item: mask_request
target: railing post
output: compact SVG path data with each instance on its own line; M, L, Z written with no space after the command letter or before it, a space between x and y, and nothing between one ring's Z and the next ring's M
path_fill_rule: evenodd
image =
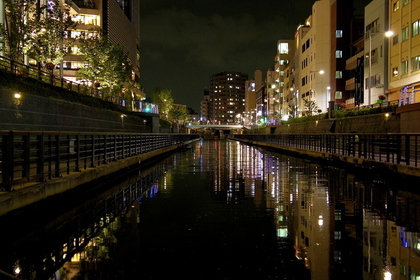
M30 135L29 133L27 134L22 136L23 138L23 166L22 177L25 177L29 182L30 178Z
M42 132L41 134L37 136L37 157L36 166L38 181L43 182L45 181L44 174L44 135Z
M91 160L90 167L95 167L95 147L96 149L95 144L95 135L91 135L91 146L92 144L91 153Z
M401 135L397 135L396 137L397 141L396 142L397 158L397 164L400 164L401 160L402 146L402 139ZM406 135L405 135L406 138L410 136Z
M115 133L113 138L114 146L114 152L113 161L116 161L117 159L117 136Z
M3 136L2 139L2 144L3 142L2 149L3 158L2 161L2 184L6 192L7 191L11 191L12 189L13 175L13 170L14 162L13 158L14 150L14 135L12 130L8 134Z
M106 164L107 162L107 134L105 134L103 138L104 139L103 144L103 163Z
M60 162L61 158L60 151L60 136L59 134L55 136L55 143L56 141L55 148L55 177L59 177L61 176L60 171Z
M411 157L410 152L410 136L408 135L406 135L405 142L405 151L406 165L410 165L410 161Z
M75 172L79 172L80 170L80 140L80 136L78 133L75 137L75 151L76 155L75 164Z

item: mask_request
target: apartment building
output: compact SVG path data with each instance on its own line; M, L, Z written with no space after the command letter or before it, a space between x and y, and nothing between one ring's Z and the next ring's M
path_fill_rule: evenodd
M71 8L71 13L75 15L75 20L81 23L72 31L72 35L76 36L81 32L86 31L93 28L98 27L104 30L109 42L113 43L122 47L128 55L129 59L133 66L133 72L132 76L133 80L138 81L140 74L140 53L139 49L140 39L140 5L139 1L127 0L113 0L109 1L99 0L81 0L70 2ZM77 75L76 71L84 66L83 58L79 55L76 44L72 49L72 53L66 57L63 66L64 70L64 77L70 79L75 79Z
M256 95L257 89L261 88L263 84L262 70L256 70L254 73L254 78L251 80L247 80L245 84L245 110L243 113L244 124L252 124L256 122L256 109L257 105L256 100Z
M64 4L70 8L70 14L74 17L74 21L78 22L77 27L69 31L67 37L76 38L82 33L97 28L104 30L108 41L122 47L127 54L130 61L133 66L132 78L133 82L138 82L140 74L140 53L139 49L140 39L140 1L132 0L73 0L59 3ZM70 52L54 70L54 74L75 82L79 82L77 71L85 66L84 58L80 54L77 43L70 47ZM4 5L3 0L0 0L0 20L5 21ZM143 96L144 95L139 88L135 88L131 87L132 94ZM48 0L38 0L38 5L43 6L49 4ZM29 64L37 63L29 58Z
M420 2L412 0L393 0L389 2L389 19L390 29L394 34L390 39L389 66L388 70L389 80L387 95L388 101L398 101L400 105L404 105L418 103L420 100L417 93L420 88Z
M245 110L245 84L249 75L238 72L231 72L227 71L212 75L210 82L209 93L209 107L208 109L210 121L220 124L230 124L239 122L239 119Z
M277 123L277 122L282 116L287 115L287 109L283 108L286 87L285 82L285 70L294 57L295 51L295 47L294 40L291 39L287 40L279 40L277 43L277 47L275 59L274 70L272 73L267 73L267 99L268 113L269 119L274 120L273 124Z
M208 89L205 89L204 92L202 101L200 103L200 113L201 117L200 121L207 121L209 118L209 100L210 98Z
M364 64L364 88L363 105L369 105L374 104L383 98L388 87L388 51L389 39L387 36L389 30L388 11L388 1L384 0L374 0L365 7L365 22L364 45L364 51L365 55Z
M326 90L330 83L331 72L336 70L331 68L331 40L330 36L331 24L331 6L329 0L316 1L312 7L312 14L306 20L304 26L299 26L295 37L296 43L296 54L295 58L297 67L295 76L296 88L299 90L300 98L316 102L319 108L325 111L327 107L327 101ZM301 100L299 111L305 115L304 102Z

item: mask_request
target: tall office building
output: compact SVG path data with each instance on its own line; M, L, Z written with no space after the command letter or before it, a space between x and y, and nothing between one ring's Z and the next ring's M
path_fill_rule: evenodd
M133 66L132 80L138 83L140 74L140 1L124 0L78 0L70 1L71 13L75 15L75 20L80 22L76 29L71 32L76 36L81 32L86 31L92 28L97 27L101 28L105 33L109 42L121 46L127 54L129 60ZM83 58L78 53L77 44L72 50L71 54L65 57L64 70L64 77L70 79L76 80L77 76L76 71L84 66ZM135 93L141 94L139 91Z
M239 122L240 115L242 115L245 109L245 83L248 78L247 74L236 72L222 72L212 76L210 81L209 96L209 105L208 112L210 121L220 124L230 124Z

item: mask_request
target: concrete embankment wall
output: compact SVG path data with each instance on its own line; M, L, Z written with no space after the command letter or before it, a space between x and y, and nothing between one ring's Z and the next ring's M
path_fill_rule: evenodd
M15 92L5 89L0 88L0 130L41 131L77 131L100 132L140 132L147 133L159 131L159 125L158 116L154 117L150 114L147 116L128 114L124 114L120 112L91 107L77 103L25 93L21 93L21 98L15 98Z
M252 133L265 134L295 134L318 133L400 133L400 115L391 114L387 116L384 114L374 114L376 115L371 115L351 117L336 119L324 119L316 121L310 121L299 123L294 123L275 126L271 126L252 131Z
M54 178L46 182L38 183L30 183L13 186L14 190L11 192L0 192L0 215L4 215L15 210L32 204L48 198L49 197L74 189L79 186L93 181L105 176L115 173L126 168L136 166L145 161L165 154L178 149L181 145L175 145L160 149L128 158L112 162L105 164L79 172L73 172L60 178ZM189 145L193 142L198 141L198 139L183 143L181 146Z

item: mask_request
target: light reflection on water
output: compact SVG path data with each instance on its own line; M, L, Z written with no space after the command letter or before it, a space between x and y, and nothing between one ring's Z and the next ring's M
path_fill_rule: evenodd
M292 262L286 258L287 253L294 253L293 259L302 261L313 280L356 279L401 279L420 280L420 195L400 188L407 186L371 181L364 177L355 176L337 168L326 168L305 160L283 155L273 154L233 141L206 140L198 143L191 150L172 156L163 163L165 167L158 177L149 182L150 189L146 194L133 196L127 192L122 199L129 200L128 207L113 215L106 214L98 221L103 221L104 226L82 251L75 254L51 279L107 279L128 279L123 277L137 275L141 279L160 279L162 275L182 276L186 279L239 279L244 275L258 275L252 279L303 279L298 273L300 263ZM14 263L28 261L29 257L16 254L18 259ZM294 251L282 251L289 242L294 246ZM5 266L0 262L0 269L13 273L9 265ZM0 249L0 261L5 259Z

